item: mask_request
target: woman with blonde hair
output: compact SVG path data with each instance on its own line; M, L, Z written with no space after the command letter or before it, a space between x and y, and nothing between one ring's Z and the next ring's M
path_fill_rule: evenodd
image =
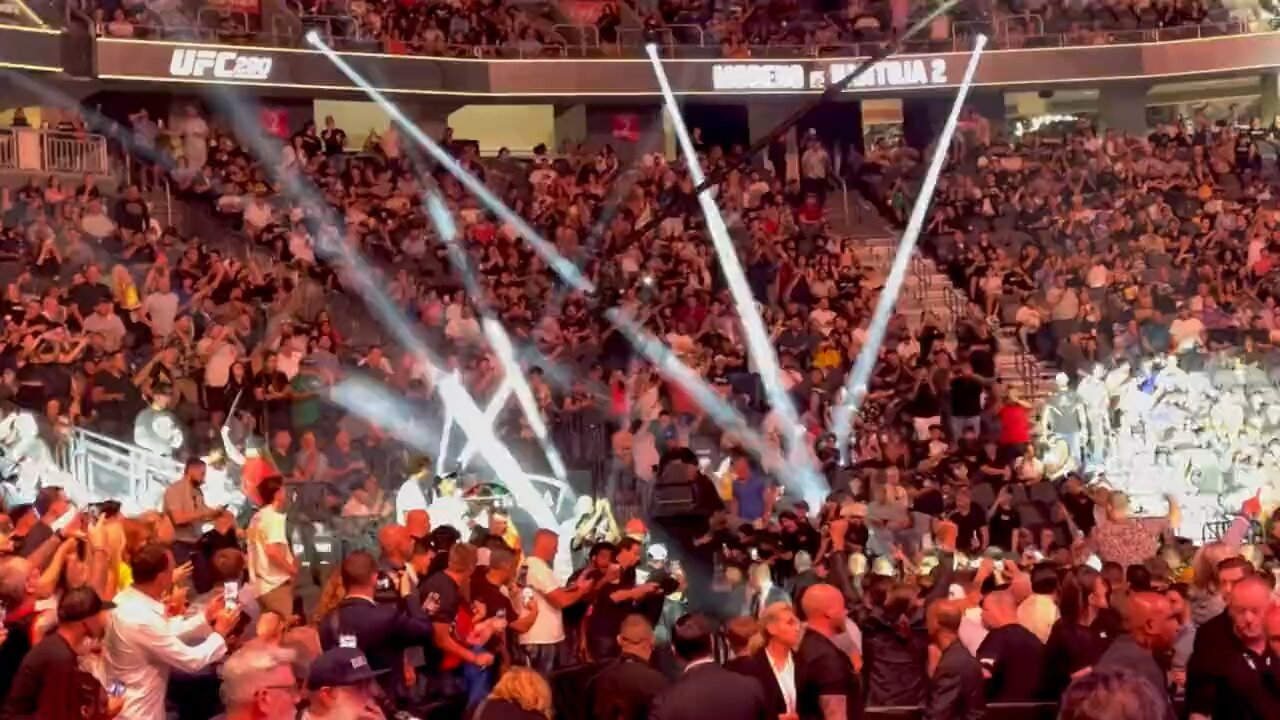
M127 311L136 310L141 304L140 295L136 283L126 267L120 264L115 264L110 271L113 300L116 305Z
M531 669L517 666L507 670L489 695L482 703L475 714L475 720L550 720L553 715L552 697L550 685L540 674Z
M761 614L760 629L761 647L736 667L725 666L733 670L757 679L764 691L769 717L793 716L797 711L798 693L795 656L803 637L804 629L792 606L785 602L775 602L768 605Z

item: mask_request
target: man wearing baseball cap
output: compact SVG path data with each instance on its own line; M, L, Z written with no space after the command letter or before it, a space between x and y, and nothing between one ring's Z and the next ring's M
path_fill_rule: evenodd
M335 647L325 652L312 664L308 678L309 706L301 720L383 720L385 716L377 701L380 691L375 679L386 671L376 671L370 666L366 657L359 649L347 647Z
M114 717L123 707L122 698L107 699L100 683L93 676L79 669L78 656L104 637L108 621L107 611L115 607L113 603L102 601L92 588L82 587L68 590L62 597L57 608L58 624L54 632L50 633L27 654L18 670L0 716L11 718L39 718L43 720L80 720L85 717Z

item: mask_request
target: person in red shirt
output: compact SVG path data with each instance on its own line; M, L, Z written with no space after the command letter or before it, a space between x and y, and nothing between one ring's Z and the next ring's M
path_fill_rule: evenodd
M1000 424L1000 432L998 440L1001 451L1009 458L1020 457L1031 440L1031 405L1023 400L1019 391L1011 388L1007 392L1005 397L996 414Z

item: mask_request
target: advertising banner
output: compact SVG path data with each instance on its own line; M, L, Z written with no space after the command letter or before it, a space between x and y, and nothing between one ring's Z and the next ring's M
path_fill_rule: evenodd
M647 59L636 57L606 58L442 58L351 52L340 55L376 88L390 95L450 98L449 102L503 101L548 102L555 98L659 99L661 93ZM984 54L975 78L976 86L1015 90L1097 85L1143 78L1204 79L1269 69L1280 52L1280 32L1153 43L989 51ZM239 85L269 90L280 95L363 95L348 78L321 53L301 48L238 46L98 37L92 46L97 77L113 81ZM819 93L853 72L861 64L858 57L770 59L673 58L663 62L675 93L728 101L755 95L809 95ZM848 97L903 97L918 93L947 94L960 84L968 54L961 51L896 56L876 63L846 90ZM9 49L0 45L0 67ZM625 133L625 123L619 119L618 131Z
M612 122L612 136L616 139L622 140L628 142L635 142L639 140L640 134L640 119L638 115L631 113L618 113L613 115Z

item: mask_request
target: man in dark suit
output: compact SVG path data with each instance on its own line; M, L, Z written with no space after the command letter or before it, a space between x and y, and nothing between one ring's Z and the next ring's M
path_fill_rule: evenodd
M644 720L649 717L655 698L670 686L670 680L649 665L655 642L653 628L642 615L634 614L624 619L618 638L621 654L587 683L586 694L592 720Z
M983 717L986 707L982 667L958 640L958 633L964 610L956 601L942 600L934 603L928 608L926 620L931 643L941 651L941 656L931 677L924 713L924 720L978 720Z
M354 647L364 653L373 671L390 671L383 676L384 688L393 697L404 697L402 662L404 649L431 644L434 630L431 621L425 614L409 612L400 604L382 604L375 602L374 596L378 567L376 559L367 551L354 551L344 559L340 571L346 594L344 601L321 620L319 631L322 646L326 651L336 647Z
M682 616L674 625L672 643L676 655L686 664L684 674L676 684L657 697L649 720L702 720L712 715L718 720L766 720L767 714L763 690L757 680L726 670L715 663L713 657L713 626L707 617L699 613Z

